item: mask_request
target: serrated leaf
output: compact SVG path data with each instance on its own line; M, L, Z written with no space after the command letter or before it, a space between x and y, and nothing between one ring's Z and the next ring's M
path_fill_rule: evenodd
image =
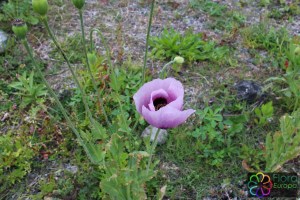
M280 125L281 131L277 131L272 137L269 133L266 139L266 171L272 171L270 172L276 171L281 168L283 164L294 158L298 157L300 154L300 136L299 138L300 130L300 118L299 116L300 110L296 110L298 111L293 112L291 116L289 115L284 115L280 120Z

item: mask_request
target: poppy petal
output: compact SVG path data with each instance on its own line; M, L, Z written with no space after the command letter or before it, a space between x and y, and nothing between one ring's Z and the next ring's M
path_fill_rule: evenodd
M153 126L159 128L165 129L169 128L173 128L185 122L188 117L196 111L192 109L184 110L186 111L181 111L171 106L167 105L168 106L163 107L157 111L151 111L144 106L142 108L142 114L146 121Z

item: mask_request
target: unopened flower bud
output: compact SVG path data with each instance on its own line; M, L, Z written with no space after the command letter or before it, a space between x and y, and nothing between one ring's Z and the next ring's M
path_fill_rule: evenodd
M48 1L46 0L32 0L32 6L34 11L42 16L45 16L47 14L48 10Z
M296 55L300 55L300 47L298 46L297 46L294 51L295 56Z
M20 39L25 39L26 37L26 33L27 35L28 28L26 24L26 23L19 19L15 19L17 20L14 20L12 25L12 29L15 35Z
M97 57L95 53L87 53L88 60L89 64L93 66L96 65L97 59Z
M72 0L73 5L78 9L82 9L85 3L85 0Z
M174 58L174 62L178 64L182 64L184 62L184 58L179 56L177 56Z

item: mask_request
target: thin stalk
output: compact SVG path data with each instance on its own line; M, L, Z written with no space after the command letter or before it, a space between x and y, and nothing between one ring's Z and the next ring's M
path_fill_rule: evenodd
M172 61L171 61L164 65L165 66L161 69L160 74L159 78L160 76L160 78L164 78L163 75L163 73L167 67L175 62L173 59Z
M16 7L15 8L16 16L19 17L19 0L16 0Z
M79 133L75 127L75 126L69 117L69 115L65 109L64 108L57 96L50 86L39 68L36 63L30 48L27 40L26 39L22 41L31 59L34 64L34 67L38 74L42 79L43 82L46 86L50 94L54 99L56 103L61 111L69 126L74 133L82 144L83 144L81 137Z
M54 99L55 101L62 113L67 122L68 125L76 136L79 141L79 144L81 144L88 155L90 151L84 143L83 139L82 139L80 134L76 128L76 127L69 117L69 114L65 109L61 103L59 99L48 83L43 74L37 65L34 58L30 47L29 46L28 42L26 39L22 41L31 59L34 64L34 68L37 72L40 77L41 77L43 82L47 88L50 94ZM97 164L92 158L91 156L90 159L94 164ZM104 162L104 167L105 165L105 160Z
M135 131L139 121L139 118L138 118L133 126L133 130L132 128L133 132Z
M294 112L297 110L298 106L299 99L300 98L296 97L296 100L293 111Z
M117 99L121 112L123 123L124 125L125 123L127 127L127 122L125 116L124 111L122 107L121 101L120 100L119 95L115 95L117 96L116 100Z
M159 135L160 130L159 128L156 132L154 140L152 144L152 147L150 151L150 156L148 161L147 170L147 174L148 174L151 162L152 162L152 158L154 153L155 147L156 149L158 135ZM151 134L150 137L151 139ZM152 132L151 133L152 135Z
M99 29L95 28L93 28L90 32L90 47L92 51L93 47L93 32L97 32L99 35L103 43L106 53L106 57L108 58L109 66L112 70L113 66L113 65L110 53L110 49L105 38Z
M127 200L131 200L131 197L130 192L131 194L130 189L130 184L127 184L126 188Z
M142 84L144 84L145 80L145 72L147 61L148 51L148 47L150 34L152 22L154 8L155 0L152 0L151 8L150 13L148 26L146 40L146 45L145 49L144 60L142 74Z
M149 42L150 34L152 23L153 14L154 10L155 0L152 0L151 6L149 19L147 31L146 42L144 58L143 62L142 77L142 84L146 83L145 82L145 73L147 61L148 52L148 48ZM133 131L135 130L138 124L138 120L137 120L134 125L133 127Z
M49 35L53 41L55 45L62 55L67 64L68 67L76 84L80 91L82 95L82 99L85 107L86 113L87 111L88 116L93 124L94 124L94 120L93 118L87 102L86 96L87 96L85 92L82 88L78 80L74 71L71 66L70 62L65 53L60 46L56 38L52 32L48 24L47 18L42 18L42 20L44 24Z
M82 44L84 51L86 61L87 65L88 72L90 77L91 77L93 87L96 92L97 97L102 111L106 121L107 125L111 125L111 124L108 119L108 117L105 110L103 102L100 96L99 90L97 89L96 82L92 73L91 70L88 58L87 53L85 42L84 21L83 23L83 14L81 9L79 9L80 20L81 26L82 40Z

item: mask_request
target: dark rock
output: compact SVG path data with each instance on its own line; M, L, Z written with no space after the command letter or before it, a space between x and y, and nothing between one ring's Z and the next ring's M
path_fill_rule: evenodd
M260 84L256 83L253 81L246 80L242 80L234 85L234 87L237 91L237 97L239 100L243 100L249 102L247 103L252 103L256 101L262 94L262 88Z

